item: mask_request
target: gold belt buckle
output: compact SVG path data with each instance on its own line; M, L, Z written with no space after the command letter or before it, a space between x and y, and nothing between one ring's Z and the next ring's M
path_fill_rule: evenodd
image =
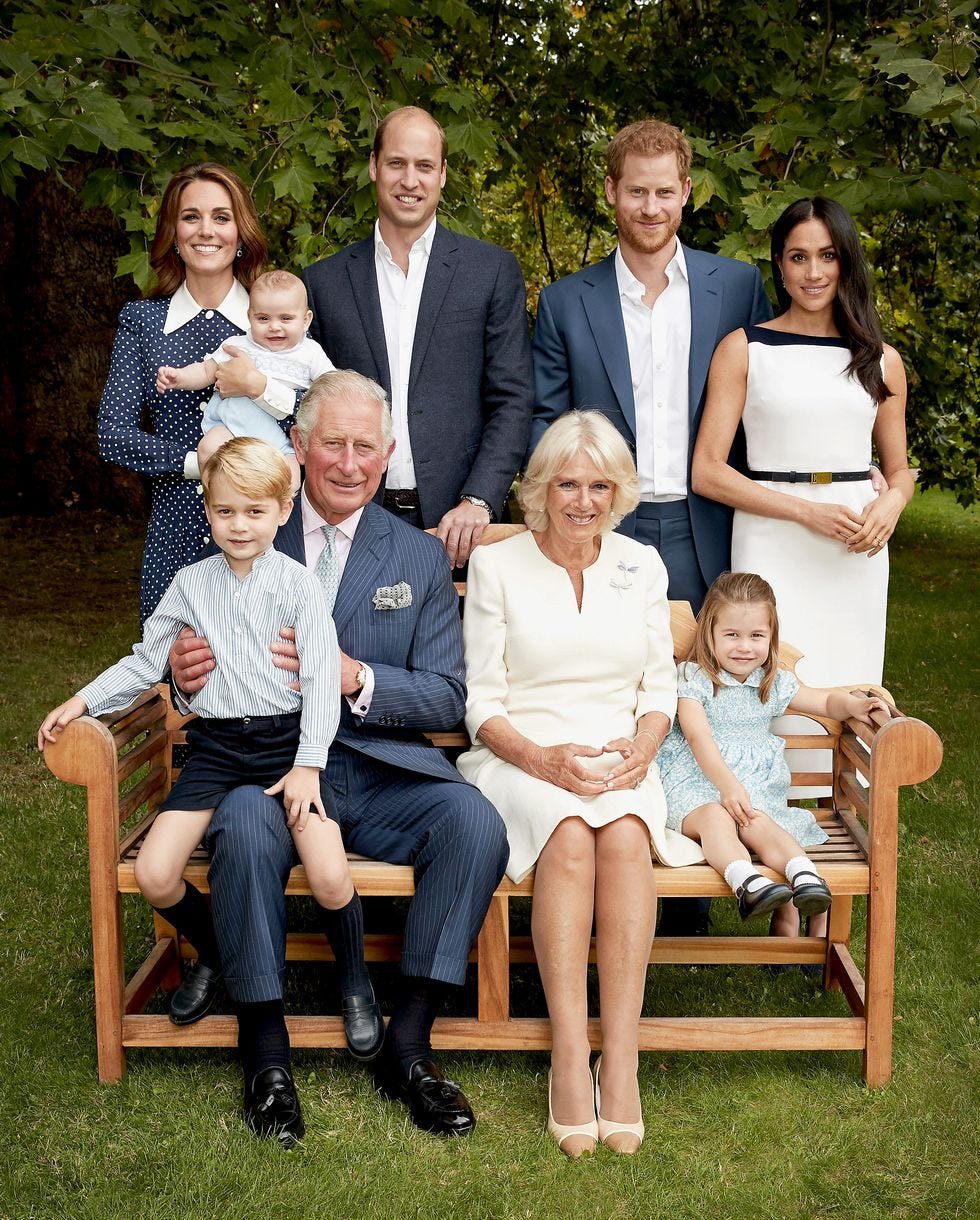
M810 482L813 484L832 484L832 472L813 472L810 477Z

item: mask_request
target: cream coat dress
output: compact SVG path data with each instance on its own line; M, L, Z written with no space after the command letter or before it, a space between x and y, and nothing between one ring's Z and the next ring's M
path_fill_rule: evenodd
M599 747L617 737L633 738L638 717L656 710L672 718L676 708L676 681L667 598L667 574L656 550L613 532L603 534L598 560L583 572L584 589L581 612L567 571L543 556L530 531L475 550L470 560L463 629L468 683L466 726L475 745L458 759L458 770L493 802L506 824L510 846L507 875L517 882L529 873L556 826L567 817L578 817L596 829L632 813L649 827L652 850L664 864L679 865L704 860L698 844L666 828L666 803L655 764L639 788L581 797L532 776L498 757L476 740L480 726L494 716L507 716L514 728L540 746L577 743ZM618 752L584 761L602 774L622 760Z

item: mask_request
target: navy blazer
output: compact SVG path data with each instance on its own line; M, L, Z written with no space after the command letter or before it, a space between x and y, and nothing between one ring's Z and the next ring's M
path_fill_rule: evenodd
M424 527L434 527L466 492L488 501L498 519L528 444L531 413L531 364L524 281L515 256L499 247L457 234L437 224L420 301L408 386L408 425ZM378 381L391 396L391 382L375 266L374 234L303 271L314 317L310 331L339 369L351 368Z
M531 452L548 425L569 409L597 410L605 414L625 438L635 458L635 411L627 342L617 283L614 252L597 264L546 286L540 296L533 345L535 399ZM691 335L689 369L690 447L688 457L688 486L694 445L704 405L709 365L718 343L732 330L769 319L773 315L758 270L748 264L684 247L691 302ZM731 508L689 492L688 501L696 552L705 583L709 586L730 564ZM620 524L619 531L633 536L636 518L632 514Z
M435 538L403 522L374 503L368 503L361 517L339 587L333 615L340 647L345 653L371 666L376 680L369 713L362 719L353 715L346 700L341 698L341 719L336 742L406 771L459 781L459 773L438 749L428 744L421 730L443 730L455 727L464 716L466 692L459 605L444 547ZM292 514L276 535L275 548L306 564L301 509L298 496ZM405 581L411 588L411 604L395 610L377 610L372 600L376 591Z

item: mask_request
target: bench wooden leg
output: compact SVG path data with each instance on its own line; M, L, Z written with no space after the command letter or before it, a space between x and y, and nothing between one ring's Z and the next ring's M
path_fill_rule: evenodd
M510 947L509 922L509 898L505 895L495 895L492 899L477 941L478 1011L478 1021L496 1023L509 1021Z
M124 1078L126 1067L122 1039L122 1021L124 1001L124 981L121 918L121 899L114 887L100 886L93 870L91 877L91 894L95 1012L99 1079L104 1082L115 1082Z
M853 899L850 895L834 896L829 914L828 927L828 944L842 944L849 947L851 935ZM824 985L827 990L840 990L840 983L830 969L830 955L828 951L825 964L824 977Z
M866 1042L863 1060L863 1077L868 1087L883 1087L891 1078L893 1023L896 898L893 878L890 887L877 884L873 869L868 900L866 969Z

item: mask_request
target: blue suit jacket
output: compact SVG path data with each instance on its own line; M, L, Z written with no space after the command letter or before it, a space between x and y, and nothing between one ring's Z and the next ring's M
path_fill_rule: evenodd
M627 441L635 458L635 411L626 335L622 314L613 253L598 264L544 287L540 296L533 345L535 400L531 442L532 450L549 424L569 409L598 410L610 419ZM689 370L690 447L688 457L688 485L694 445L703 410L709 366L717 344L731 331L772 317L758 269L738 261L684 247L691 301L691 336ZM731 509L690 492L688 501L697 557L706 584L710 584L730 563ZM636 526L632 514L619 526L620 531L632 535ZM732 458L737 463L741 455L735 449Z
M531 413L531 364L524 281L516 258L502 248L454 233L437 224L423 285L412 352L408 392L408 424L424 527L434 527L464 492L485 499L499 516L528 444ZM314 316L310 331L339 369L351 368L378 381L391 396L391 382L376 273L373 234L303 271Z
M371 666L376 680L370 710L363 720L353 715L345 699L341 699L341 721L335 742L407 771L460 781L460 775L439 750L426 743L421 730L450 729L460 722L464 716L466 694L459 606L445 549L436 539L404 523L374 503L367 504L362 514L339 586L333 615L341 650ZM306 564L299 500L276 536L276 548ZM411 604L396 610L377 610L372 602L376 590L405 582L411 587Z

